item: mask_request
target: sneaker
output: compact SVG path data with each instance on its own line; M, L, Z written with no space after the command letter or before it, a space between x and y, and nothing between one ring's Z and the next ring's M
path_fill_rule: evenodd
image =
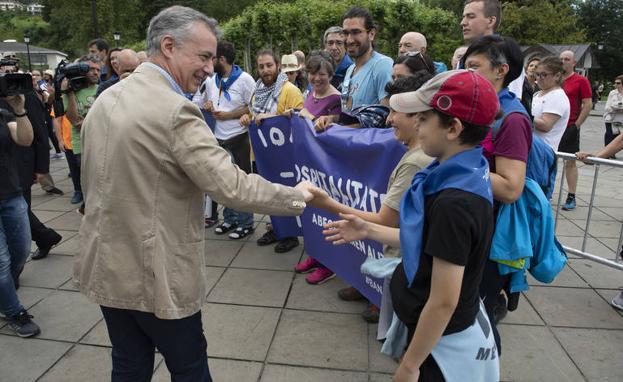
M620 310L623 310L623 291L620 291L619 294L616 295L611 302L612 306Z
M335 273L323 266L316 268L312 273L305 278L306 282L313 285L319 285L324 283L330 280L335 277Z
M562 208L563 210L568 211L572 210L576 208L576 202L575 197L567 197L567 199L565 203Z
M316 260L309 256L308 256L306 260L296 265L294 269L296 273L300 273L303 274L308 273L320 266L320 263Z
M83 196L81 192L79 191L75 191L71 199L70 203L73 204L77 204L82 203L83 199Z
M8 319L9 323L8 326L20 337L26 338L27 337L31 337L39 334L40 330L39 326L32 321L33 316L28 314L27 310L23 310L15 316Z
M54 153L56 154L52 154L51 157L52 160L59 160L64 158L64 155L61 153Z

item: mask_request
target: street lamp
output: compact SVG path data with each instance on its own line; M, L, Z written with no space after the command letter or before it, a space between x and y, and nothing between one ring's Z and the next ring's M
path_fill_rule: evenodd
M30 36L28 30L24 35L24 42L26 45L27 51L28 63L29 71L32 72L31 58L30 53L29 45L30 41Z
M116 47L119 47L119 43L121 35L121 33L117 31L113 32L113 37L115 41Z

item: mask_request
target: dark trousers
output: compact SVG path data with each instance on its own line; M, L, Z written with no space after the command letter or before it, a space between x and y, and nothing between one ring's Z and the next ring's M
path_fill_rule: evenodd
M494 336L498 351L500 355L502 350L500 336L494 321L494 312L499 300L499 296L509 279L509 277L500 275L498 269L498 263L487 259L485 266L482 279L479 288L479 292L489 318Z
M53 126L50 122L50 124L48 124L48 134L50 139L57 154L61 152L57 136L56 135L53 128Z
M250 143L248 131L247 132L225 140L218 140L219 145L227 151L231 155L233 163L237 165L241 169L248 174L252 172L250 156ZM251 227L253 224L253 213L241 213L228 208L223 210L225 221L229 223L236 224L242 227ZM212 204L212 212L213 218L218 216L217 210L218 204L213 201Z
M59 234L54 230L44 225L37 217L32 211L31 204L31 189L29 186L28 188L24 187L23 195L26 202L28 206L28 216L30 227L32 239L38 247L45 247L58 240Z
M200 312L186 318L174 320L166 320L157 318L154 314L130 310L111 308L100 306L106 322L110 339L113 346L112 351L112 359L113 365L111 382L146 382L151 381L154 364L154 352L156 348L163 356L173 382L212 382L207 360L207 343L203 332Z
M614 134L612 125L611 123L605 123L605 128L604 142L604 146L606 146L610 143L618 136L619 130L617 129L614 130L618 134Z
M75 192L81 192L80 175L80 165L78 161L77 157L72 150L66 150L65 155L68 165L71 177Z

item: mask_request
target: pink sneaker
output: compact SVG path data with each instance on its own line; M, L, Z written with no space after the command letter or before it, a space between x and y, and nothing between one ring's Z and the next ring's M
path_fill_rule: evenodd
M321 265L318 261L309 256L308 256L306 260L296 265L294 269L296 273L308 273L310 272Z
M309 284L316 285L322 284L326 282L335 277L335 273L323 266L321 264L316 270L305 278L305 279Z

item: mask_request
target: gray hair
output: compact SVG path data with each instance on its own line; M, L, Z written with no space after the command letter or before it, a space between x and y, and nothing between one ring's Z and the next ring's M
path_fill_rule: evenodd
M327 37L329 34L338 33L342 35L344 34L343 32L343 28L339 26L333 26L331 27L330 27L324 32L323 43L326 43Z
M205 24L215 36L218 40L220 33L217 27L217 21L191 8L180 6L172 6L163 10L151 19L149 25L147 32L147 52L148 56L153 56L160 52L160 46L161 40L164 36L169 35L173 37L177 45L181 45L188 36L197 21Z

